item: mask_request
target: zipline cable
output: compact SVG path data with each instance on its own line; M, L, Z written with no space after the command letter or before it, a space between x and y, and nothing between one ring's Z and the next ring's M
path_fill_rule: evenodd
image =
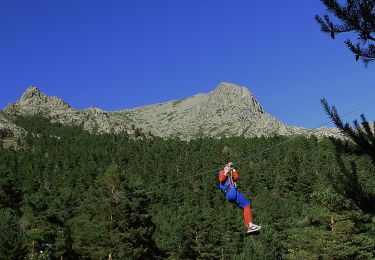
M144 193L145 191L157 189L160 187L180 182L180 181L199 176L207 174L207 173L211 173L218 169L211 169L199 173L187 176L171 181L162 183L151 188L147 188L134 191L132 194L137 193ZM256 153L238 160L235 164L238 165L245 161L262 154L272 150L284 144L293 140L293 139L288 138L290 139L285 140L274 145L272 145ZM375 104L375 101L371 101L373 102L368 103L342 115L341 114L341 118L343 118L357 111ZM331 121L328 121L324 123L317 126L308 131L312 131L327 125L331 123Z
M116 194L122 197L134 195L138 193L145 194L151 193L160 188L161 187L180 182L187 179L204 175L210 173L218 169L211 169L196 174L190 175L171 181L162 183L151 188L147 188L135 190L131 192L119 192ZM111 197L101 200L79 205L68 209L64 209L57 211L53 213L41 215L35 218L29 220L30 222L41 219L47 217L55 216L59 212L64 212L68 213L81 208L95 204L99 202L104 202L109 201L114 199ZM293 140L289 138L289 139L285 140L274 145L272 145L250 156L245 157L237 161L237 165L238 165L245 161L262 154L272 150L288 142ZM343 118L357 111L375 104L375 101L373 101L357 108L340 116L342 118ZM308 131L312 131L327 125L332 121L328 121ZM13 224L1 225L2 228L17 225L18 223Z
M340 116L342 118L343 118L358 111L362 109L370 106L375 104L375 100L373 101L371 101L371 102L359 107ZM281 142L262 150L256 154L254 155L256 156L271 150L286 143L290 141L292 141L292 139L288 139ZM319 125L320 126L315 127L307 131L313 131L318 129L331 123L333 123L330 121L328 121L324 123ZM244 160L250 159L251 158L255 156L248 156L250 157L246 157L238 161L237 164L238 165Z

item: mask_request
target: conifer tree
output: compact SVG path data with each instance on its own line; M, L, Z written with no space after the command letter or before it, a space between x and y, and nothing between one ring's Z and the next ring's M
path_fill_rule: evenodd
M355 58L358 62L359 58L364 64L367 67L369 63L375 60L375 4L375 0L349 0L345 1L345 4L341 4L339 0L321 0L329 12L335 16L340 22L335 24L328 15L321 16L317 15L314 17L320 26L322 31L329 34L334 39L337 34L346 33L353 33L358 37L358 42L354 43L348 38L345 43L349 50L355 54Z
M353 141L354 141L357 146L359 152L369 156L375 164L375 141L374 124L370 125L370 123L365 118L364 114L361 114L361 118L362 122L360 123L356 120L353 121L354 128L348 122L344 123L338 114L337 110L334 106L330 106L326 100L322 98L321 102L325 111L329 117L336 126L342 133Z
M19 221L12 210L8 208L0 208L0 259L21 259L25 253L22 247L22 233L18 225L18 221Z
M128 195L130 190L121 183L118 166L112 163L107 170L104 175L99 177L94 186L89 188L82 203L82 207L78 210L76 216L69 222L73 231L72 237L73 239L73 248L81 257L95 259L140 259L150 257L157 258L160 254L151 237L154 231L154 226L147 212L147 203L146 199L135 195Z

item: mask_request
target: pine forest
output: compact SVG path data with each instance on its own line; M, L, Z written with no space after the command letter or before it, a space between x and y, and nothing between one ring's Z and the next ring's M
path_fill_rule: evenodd
M0 148L0 259L375 259L375 174L374 163L369 156L356 152L353 142L329 138L286 137L282 136L251 138L239 137L215 139L211 138L200 138L188 141L143 136L141 131L136 138L127 135L91 134L78 127L56 125L41 117L18 117L16 123L28 131L26 137L18 140L17 148ZM243 222L242 210L226 200L218 187L216 173L228 161L233 162L241 175L237 187L250 201L254 222L263 226L258 235L245 236L246 229Z

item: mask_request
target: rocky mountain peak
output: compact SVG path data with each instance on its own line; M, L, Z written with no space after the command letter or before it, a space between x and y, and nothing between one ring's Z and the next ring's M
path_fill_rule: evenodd
M23 94L20 100L21 101L25 101L29 99L40 98L42 94L39 89L35 86L30 86L30 87L26 89L26 90Z
M30 109L33 110L47 109L51 110L55 109L68 108L70 107L66 102L61 99L57 97L52 96L52 97L48 96L40 91L36 86L29 86L18 101L9 105L5 110L26 110Z
M221 82L216 88L214 91L220 93L224 95L227 94L250 94L250 93L247 88L231 83L225 82Z
M227 109L230 107L237 106L242 109L249 110L256 113L264 113L264 109L248 89L244 87L231 83L223 82L218 85L214 91L210 93L211 100L214 100L214 103L218 104L225 109Z

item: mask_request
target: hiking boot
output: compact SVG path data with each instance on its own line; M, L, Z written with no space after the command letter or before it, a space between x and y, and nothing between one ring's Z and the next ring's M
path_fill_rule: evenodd
M261 229L261 226L255 225L257 224L253 224L249 227L248 228L247 233L250 233L258 231Z

